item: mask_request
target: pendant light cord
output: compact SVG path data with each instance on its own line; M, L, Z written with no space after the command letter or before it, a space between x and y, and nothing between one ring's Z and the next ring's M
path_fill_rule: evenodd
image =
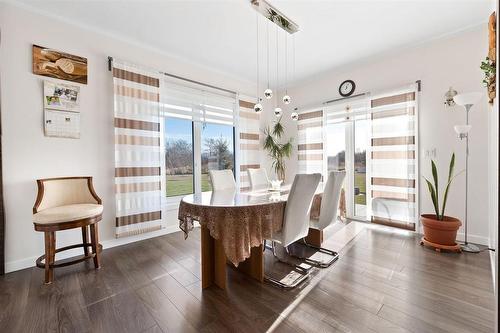
M285 95L288 95L287 89L288 77L288 49L287 38L288 40L286 33L285 35L285 85L284 83L285 91Z
M279 78L278 71L279 73L278 62L278 58L279 60L278 54L279 56L278 49L279 44L278 41L278 35L279 37L278 31L278 27L276 24L276 95L275 93L276 99L276 107L278 107L278 103L279 87Z
M269 21L267 21L266 29L267 35L267 88L269 88L270 84L269 85L270 79L269 80L270 75L269 74L270 72L269 67L270 69L269 56L270 43L269 32Z
M257 103L261 102L260 101L259 94L259 77L260 73L259 68L259 19L257 11L256 13L256 41L257 39L256 55L257 75L257 95L256 93Z
M296 80L295 79L296 74L295 71L296 70L295 67L296 58L295 47L295 35L293 35L292 38L292 42L293 62L292 67L293 65L292 72L292 81Z

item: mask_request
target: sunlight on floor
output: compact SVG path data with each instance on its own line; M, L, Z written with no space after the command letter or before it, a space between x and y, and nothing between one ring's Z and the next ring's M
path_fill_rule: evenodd
M323 247L339 252L362 231L368 226L368 224L359 222L351 222L327 238L323 243ZM273 332L282 322L301 302L306 295L321 281L321 277L329 270L335 267L335 262L331 267L321 272L304 285L304 288L299 295L288 307L283 310L278 319L274 321L267 331L268 332Z

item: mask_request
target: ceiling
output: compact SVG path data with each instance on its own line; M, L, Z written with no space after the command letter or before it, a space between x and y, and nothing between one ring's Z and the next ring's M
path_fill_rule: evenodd
M300 26L300 31L295 34L296 61L294 76L291 55L289 59L289 81L301 80L325 71L389 52L394 49L411 46L486 22L492 6L492 0L396 0L390 1L364 0L338 0L326 1L304 0L269 0ZM256 81L256 15L250 4L250 0L204 1L89 1L17 0L30 7L103 32L152 47L164 53L187 59L192 62L218 70L246 80ZM262 17L259 21L260 31L260 79L266 81L266 20ZM271 57L271 82L276 75L275 44L275 28L270 26ZM284 32L280 30L280 84L284 82ZM291 53L293 43L289 38L288 45Z

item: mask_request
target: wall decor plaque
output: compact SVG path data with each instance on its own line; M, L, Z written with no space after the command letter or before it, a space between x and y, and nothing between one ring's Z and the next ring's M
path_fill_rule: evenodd
M33 63L33 73L36 74L79 83L87 84L87 60L86 58L43 47L34 44L32 49Z

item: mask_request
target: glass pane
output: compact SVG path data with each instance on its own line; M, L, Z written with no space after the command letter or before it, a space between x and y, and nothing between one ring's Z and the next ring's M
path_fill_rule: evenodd
M165 118L165 136L166 156L165 160L166 166L166 192L167 197L185 195L193 193L193 152L192 141L193 133L191 120L187 120L174 118Z
M366 217L366 154L369 143L368 135L370 130L368 120L365 116L358 116L354 122L354 130L355 134L354 143L354 181L355 209L354 216Z
M328 124L327 131L327 166L328 172L333 171L345 170L346 136L346 127L347 123L344 121L341 122Z
M201 136L202 152L201 160L202 184L202 191L211 191L211 185L209 181L208 170L219 170L230 169L234 171L234 153L233 130L233 126L207 123L203 127Z
M351 125L343 118L336 121L338 122L327 124L327 171L343 171L346 167L345 159L346 155L346 136L347 126ZM341 197L341 201L339 205L339 210L342 207L346 208L345 201L345 187L348 182L346 178L342 185L342 192L344 193ZM341 215L342 211L338 213Z

